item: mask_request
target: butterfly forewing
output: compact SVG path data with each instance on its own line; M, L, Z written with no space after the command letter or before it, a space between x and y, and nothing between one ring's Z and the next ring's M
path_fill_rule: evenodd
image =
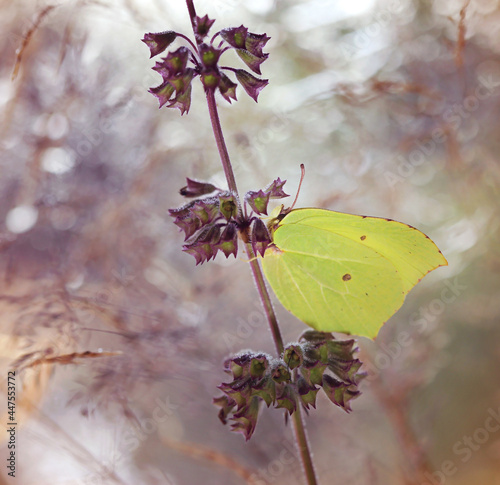
M290 212L281 222L274 234L274 243L279 250L268 250L263 260L263 266L267 279L284 307L306 323L320 331L335 331L375 337L381 325L400 308L404 300L404 296L426 273L439 266L447 264L439 250L429 238L413 227L391 220L353 215L318 209L298 209Z

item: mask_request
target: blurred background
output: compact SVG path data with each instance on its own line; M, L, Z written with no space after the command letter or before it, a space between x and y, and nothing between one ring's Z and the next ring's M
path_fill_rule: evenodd
M225 185L200 82L195 82L190 114L181 118L177 110L161 109L147 90L161 81L142 39L144 33L171 30L192 34L184 2L163 0L75 0L64 2L1 0L0 5L0 355L2 393L9 366L17 366L17 484L33 484L303 484L291 432L280 411L263 409L254 436L248 443L220 423L212 399L220 383L228 379L221 366L226 357L244 348L275 352L245 258L216 260L200 267L181 248L183 239L166 211L183 203L178 193L187 176ZM259 189L278 177L287 180L287 193L295 193L303 162L307 172L297 205L398 219L418 227L436 242L450 263L427 276L409 295L403 308L383 327L376 342L359 339L360 355L369 373L349 416L322 396L306 422L320 483L361 485L500 484L500 231L498 214L500 178L500 2L496 0L354 0L347 2L320 0L195 1L198 13L218 19L211 31L243 24L251 31L271 35L263 76L271 80L256 104L238 87L238 102L231 105L219 98L220 115L241 192ZM285 340L295 341L305 326L275 303ZM0 483L12 482L2 458ZM227 53L227 63L243 68L237 57ZM2 457L7 455L6 434L1 435ZM1 406L2 422L6 422L6 403ZM16 68L16 51L22 54Z

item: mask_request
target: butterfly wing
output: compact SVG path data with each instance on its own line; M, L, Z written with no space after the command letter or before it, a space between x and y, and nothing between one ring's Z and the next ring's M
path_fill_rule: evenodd
M283 306L307 324L320 331L350 333L374 338L383 323L400 308L408 291L428 272L447 263L439 250L429 238L415 228L392 220L354 215L319 209L298 209L290 212L281 222L273 236L275 248L271 247L266 253L263 262L265 275Z

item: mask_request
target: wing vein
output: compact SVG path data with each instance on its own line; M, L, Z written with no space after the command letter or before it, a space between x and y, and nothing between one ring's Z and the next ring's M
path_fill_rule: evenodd
M286 262L287 261L282 261L283 265L285 269L289 275L291 281L296 288L298 292L301 296L304 301L314 315L317 320L318 320L318 316L315 310L311 305L309 301L305 296L300 287L296 281Z

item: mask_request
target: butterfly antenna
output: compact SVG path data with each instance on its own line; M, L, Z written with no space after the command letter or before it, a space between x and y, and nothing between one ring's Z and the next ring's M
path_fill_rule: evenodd
M298 189L294 200L292 205L290 208L291 211L294 207L297 201L300 191L305 175L305 167L303 163L300 164L301 172L301 177L299 183Z

